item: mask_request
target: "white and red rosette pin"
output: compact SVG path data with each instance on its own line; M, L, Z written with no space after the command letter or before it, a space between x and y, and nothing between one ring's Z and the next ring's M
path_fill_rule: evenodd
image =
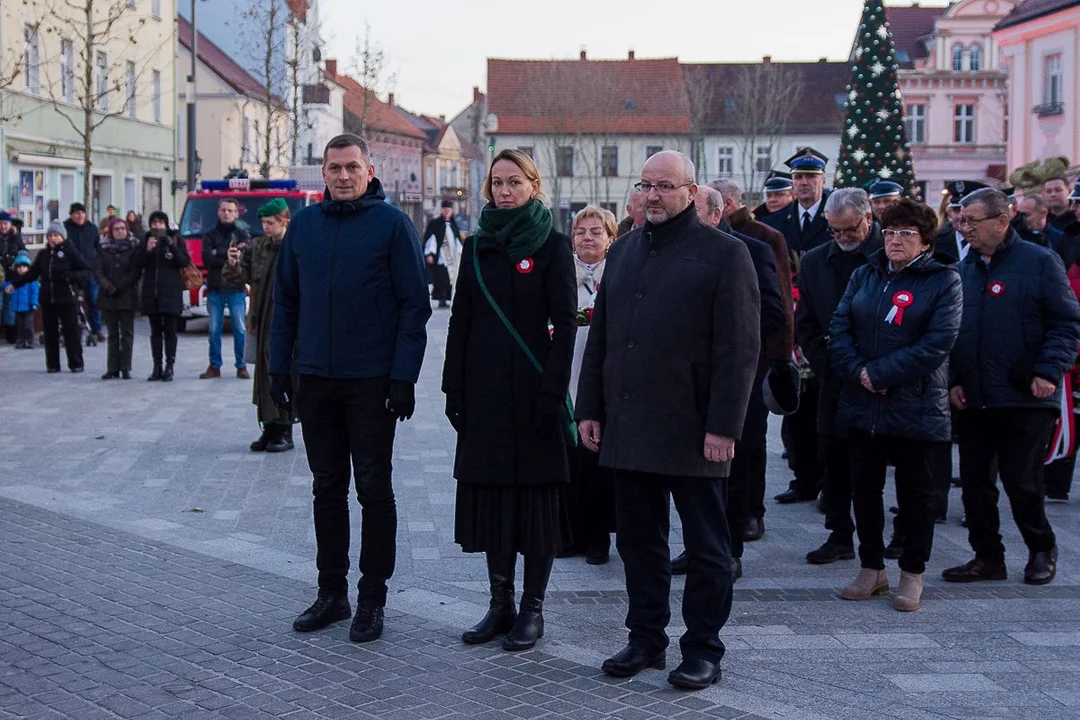
M1005 284L998 280L991 282L988 288L989 294L994 297L999 297L1005 293Z
M523 259L517 263L515 267L520 274L528 274L532 272L535 264L534 260L531 257Z
M893 306L890 310L885 319L885 323L894 323L898 326L902 325L904 309L910 306L914 301L914 296L912 292L908 290L900 290L894 294L892 300Z

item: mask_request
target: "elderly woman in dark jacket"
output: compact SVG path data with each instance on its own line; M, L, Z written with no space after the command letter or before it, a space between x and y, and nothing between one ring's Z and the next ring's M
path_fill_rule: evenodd
M172 381L177 343L177 320L183 309L182 295L184 291L180 270L192 262L184 241L168 230L168 217L163 211L155 211L148 216L150 229L144 242L138 246L135 263L143 271L141 301L141 311L149 318L151 329L151 344L153 359L153 370L147 381ZM165 364L163 368L162 360L163 343Z
M932 257L937 221L933 209L905 198L885 211L881 219L885 247L854 273L831 321L829 350L833 366L844 381L836 421L849 432L853 500L862 569L856 579L841 592L845 599L862 600L888 591L882 535L884 521L882 496L886 472L886 458L896 459L896 496L905 528L900 583L892 603L897 611L914 611L921 606L922 576L931 551L934 523L934 458L940 444L951 441L947 359L958 334L962 309L961 281L955 267L943 265Z
M135 261L135 253L138 241L132 234L125 220L115 217L108 222L106 233L102 238L99 252L93 263L93 268L100 290L98 305L108 332L107 363L106 372L101 376L102 380L121 378L130 380L134 330L134 314L138 304L137 285L141 272Z
M483 191L489 203L482 211L478 232L464 244L449 326L442 386L446 399L446 414L458 435L454 474L458 482L454 537L466 552L486 552L491 594L490 611L461 637L465 643L484 643L505 632L504 650L531 649L544 630L542 607L554 555L560 547L561 489L569 480L566 443L560 428L560 410L568 389L575 338L577 305L574 260L569 238L552 230L551 212L544 206L541 180L532 159L518 150L504 150L493 159ZM515 614L513 580L517 553L524 556L524 578L520 612ZM502 312L542 367L540 373L499 316Z

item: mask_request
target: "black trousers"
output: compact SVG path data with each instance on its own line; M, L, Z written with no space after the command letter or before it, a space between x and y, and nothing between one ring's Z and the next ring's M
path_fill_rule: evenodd
M1055 461L1046 466L1044 472L1045 491L1047 496L1059 499L1067 499L1070 492L1076 461L1076 453L1072 455Z
M731 538L731 557L742 558L744 543L743 537L748 517L763 517L765 513L764 503L767 456L767 434L768 412L764 404L762 386L765 374L764 370L758 373L754 381L743 428L742 439L736 443L727 486L726 516Z
M820 440L825 456L825 528L830 531L829 541L846 546L852 546L855 529L851 514L852 510L852 475L850 455L850 445L847 438L834 435L820 434Z
M156 313L148 315L151 331L151 346L153 363L156 367L162 365L162 346L164 342L165 359L169 364L175 361L177 342L177 317L173 315Z
M903 551L898 563L902 571L919 574L923 573L930 556L934 532L934 467L936 447L943 443L886 436L874 436L861 431L851 430L849 440L853 501L861 567L872 569L884 569L884 510L883 495L888 457L896 461L895 481L903 538Z
M429 280L433 284L432 299L439 301L449 301L451 298L451 284L449 272L445 265L433 264L428 266L429 274Z
M789 464L795 476L788 486L803 495L815 494L822 488L824 473L824 463L818 441L817 418L820 383L817 378L811 378L803 384L798 411L784 418L782 433L787 437L785 441L789 455Z
M615 532L615 502L613 474L611 469L599 466L599 455L580 446L569 449L570 484L566 487L563 498L566 505L565 515L570 524L568 535L572 543L572 550L586 552L591 545L608 546L611 532Z
M687 629L680 641L683 658L695 657L718 663L726 651L718 633L729 618L732 602L732 575L729 536L724 510L727 479L661 475L615 469L617 548L623 561L629 604L626 620L631 645L658 651L668 646L666 628L670 620L669 600L671 579L669 547L669 505L672 498L681 519L688 564L681 614Z
M32 347L34 343L33 323L34 311L16 312L16 321L15 326L17 330L17 342L28 347Z
M60 370L59 340L61 331L63 334L65 351L69 369L82 368L84 363L81 341L81 329L77 320L76 309L73 303L65 304L45 304L41 306L47 370Z
M396 419L384 408L390 382L388 377L358 380L336 380L303 374L299 379L296 401L313 482L313 509L317 551L318 583L320 590L340 595L347 592L350 542L349 493L353 474L356 492L362 513L359 564L359 602L383 607L386 601L387 581L393 575L396 555L397 512L392 483L392 457Z
M1000 533L999 497L993 465L996 458L1002 485L1009 498L1014 519L1028 549L1033 552L1045 552L1056 546L1056 539L1045 513L1043 490L1044 460L1058 410L1040 409L969 409L958 413L957 426L959 442L962 497L968 523L969 541L977 557L990 562L1003 562L1005 550Z
M107 372L131 371L134 333L134 310L115 310L102 308L101 315L108 332L107 351Z

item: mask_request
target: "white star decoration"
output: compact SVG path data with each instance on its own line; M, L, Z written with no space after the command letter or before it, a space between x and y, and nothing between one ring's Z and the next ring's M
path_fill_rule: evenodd
M882 39L886 39L888 36L888 31L884 25L880 25L875 33Z
M854 89L852 90L851 90L848 96L850 102L854 102L857 98L857 93Z
M852 125L847 129L847 134L852 138L856 137L859 133L859 129L856 125Z
M875 77L880 76L885 70L885 66L878 61L870 68L874 76Z
M894 173L888 168L883 168L878 172L879 177L886 180L892 177Z
M857 59L861 58L865 51L866 52L863 47L858 47L855 51L855 58Z
M879 120L884 121L888 120L890 116L889 110L884 109L880 109L876 114Z
M861 163L867 156L867 153L862 149L860 148L853 153L852 152L852 156L854 160Z

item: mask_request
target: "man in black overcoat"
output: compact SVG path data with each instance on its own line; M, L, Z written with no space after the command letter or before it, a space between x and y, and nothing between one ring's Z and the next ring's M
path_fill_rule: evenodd
M461 234L453 215L453 202L447 198L441 201L440 214L428 222L421 239L430 281L433 286L432 299L437 300L440 308L448 308L452 291L451 270L457 270L454 266L458 259Z
M606 674L628 678L649 667L664 668L670 616L669 501L673 496L680 518L689 562L682 609L686 631L681 639L682 663L667 677L672 686L702 690L718 680L725 648L718 636L732 609L732 573L729 532L725 516L726 479L745 418L759 356L759 292L751 257L743 243L701 223L693 206L697 188L693 163L684 154L665 150L650 157L642 169L640 187L646 198L646 224L613 244L598 293L579 383L577 412L584 447L600 454L600 464L614 469L617 515L617 547L624 564L629 604L626 620L630 644L602 665Z

